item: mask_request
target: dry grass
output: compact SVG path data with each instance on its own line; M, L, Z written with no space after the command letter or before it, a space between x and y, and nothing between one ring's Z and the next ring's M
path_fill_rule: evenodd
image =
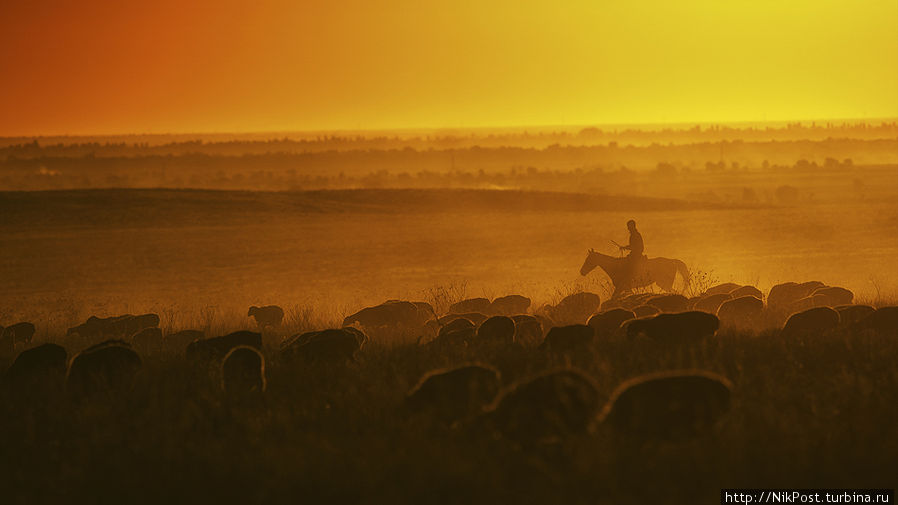
M757 336L729 333L703 348L672 354L644 344L612 340L597 343L594 352L559 361L534 350L464 350L440 353L411 346L372 344L349 366L287 368L271 358L268 365L269 389L264 400L252 405L233 405L195 385L183 360L148 356L138 383L128 397L112 403L76 404L64 396L41 399L33 408L16 406L5 391L0 399L0 454L5 455L0 472L5 502L176 503L542 503L715 503L720 487L893 487L898 452L896 339L868 334L836 334L814 339L783 341L770 332ZM651 370L696 367L722 373L737 384L733 409L717 430L691 443L621 450L611 432L600 426L592 436L571 438L556 446L528 451L485 433L441 430L403 417L397 409L405 392L428 370L475 360L494 364L508 383L558 365L577 367L593 377L606 397L623 380ZM201 307L192 313L165 312L163 323L173 329L197 325L218 333L247 326L244 314L225 312L215 307ZM336 322L341 316L303 304L288 308L284 327L273 333L283 335ZM465 295L463 286L435 287L432 302L447 303ZM66 342L62 334L53 331L46 339ZM71 314L74 308L60 308L54 313ZM558 296L575 287L560 286Z

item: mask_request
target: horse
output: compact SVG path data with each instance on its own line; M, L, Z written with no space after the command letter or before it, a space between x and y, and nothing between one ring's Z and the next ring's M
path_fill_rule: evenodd
M615 288L612 299L622 293L637 288L645 287L654 283L664 290L671 292L677 273L679 273L688 286L690 279L690 275L685 263L680 260L660 257L639 259L633 264L631 259L615 257L597 252L593 249L589 249L587 256L580 270L580 275L585 276L597 266L602 268L611 280Z

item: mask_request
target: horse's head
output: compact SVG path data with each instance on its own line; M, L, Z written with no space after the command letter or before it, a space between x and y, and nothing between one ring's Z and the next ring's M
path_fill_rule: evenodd
M587 256L580 270L581 276L585 276L591 271L598 265L598 256L594 249L590 248L588 252Z

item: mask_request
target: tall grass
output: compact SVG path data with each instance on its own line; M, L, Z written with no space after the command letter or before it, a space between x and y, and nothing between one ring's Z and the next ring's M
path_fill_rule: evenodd
M266 332L269 390L259 402L235 405L196 382L196 373L178 356L145 356L143 369L130 395L116 400L82 403L62 394L22 402L17 391L0 391L0 484L4 503L76 502L103 503L602 503L716 503L720 487L894 487L894 468L898 467L898 367L898 341L893 337L845 332L787 341L770 332L754 335L726 332L702 347L672 353L647 343L611 339L597 342L591 351L563 359L527 349L466 349L440 352L411 345L371 342L353 363L342 366L284 366L274 358L275 344L286 334L340 324L344 310L307 304L288 305L283 327ZM472 361L488 362L499 369L506 385L553 367L574 367L593 377L606 398L620 382L641 373L672 368L700 368L724 374L736 384L732 409L717 429L689 443L622 448L611 431L600 425L592 435L571 437L559 445L527 450L489 433L466 430L444 430L421 419L407 419L398 408L406 391L428 370ZM174 308L160 310L166 331L192 327L216 334L253 325L245 313L207 306L184 312ZM67 344L63 329L81 308L53 307L42 339ZM464 284L434 288L428 301L440 310L467 295ZM546 301L595 285L558 285ZM875 300L881 306L895 300Z

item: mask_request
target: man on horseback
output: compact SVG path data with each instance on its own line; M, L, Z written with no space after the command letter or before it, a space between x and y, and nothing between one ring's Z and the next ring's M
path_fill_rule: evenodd
M643 258L644 247L644 243L642 235L636 228L635 220L630 219L627 223L629 234L629 244L625 246L619 246L621 250L628 250L630 251L627 257L632 263Z
M613 299L636 288L640 288L655 284L663 290L671 293L678 272L686 285L690 283L690 274L682 260L658 257L648 259L644 254L644 242L634 220L628 220L627 225L630 234L628 245L624 246L612 241L622 251L626 250L630 253L625 257L617 257L597 252L593 249L589 249L585 260L580 270L580 275L584 276L598 266L609 276L614 286Z

